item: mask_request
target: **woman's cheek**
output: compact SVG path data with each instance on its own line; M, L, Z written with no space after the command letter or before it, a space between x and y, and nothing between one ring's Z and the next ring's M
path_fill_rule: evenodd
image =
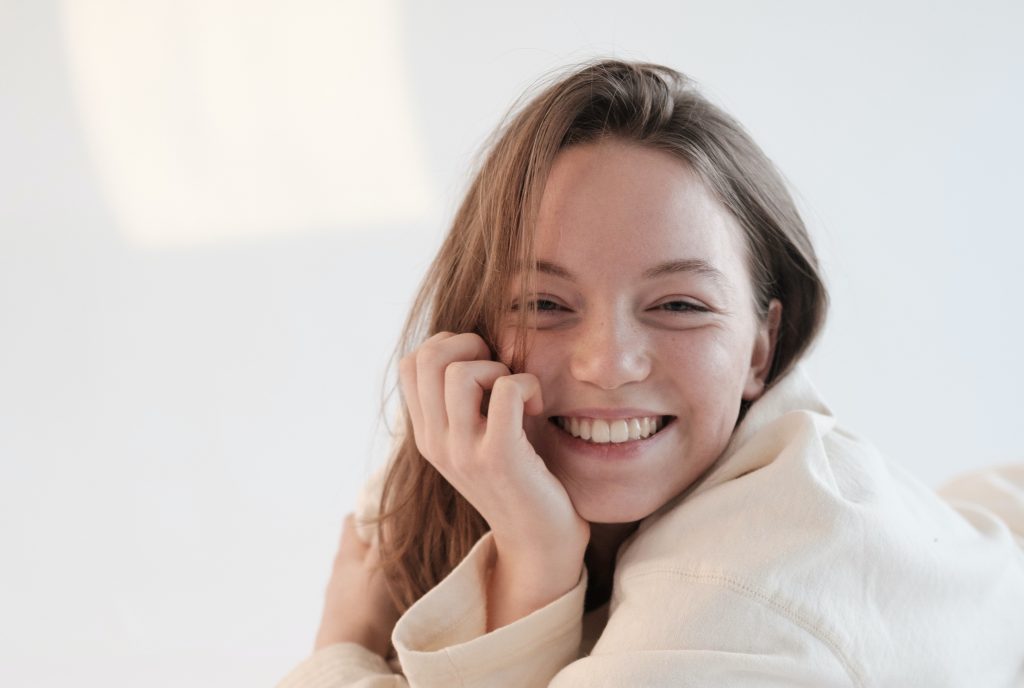
M512 325L508 325L502 331L496 343L497 354L499 360L511 368L511 364L514 357L517 332L517 328ZM533 352L536 346L536 338L532 332L528 332L525 339L525 350L527 353L526 360L523 371L512 371L515 372L530 372L531 362Z
M705 328L695 332L693 337L689 337L684 341L687 347L685 354L688 361L696 363L714 380L722 382L737 375L749 362L749 354L744 356L746 337L730 329L720 328Z

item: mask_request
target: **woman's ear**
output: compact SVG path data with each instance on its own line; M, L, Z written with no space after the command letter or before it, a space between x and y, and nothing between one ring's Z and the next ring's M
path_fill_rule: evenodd
M769 373L773 362L779 327L781 321L782 303L777 299L771 299L766 316L759 324L753 347L750 367L742 398L748 401L754 401L762 395L765 389L767 377Z

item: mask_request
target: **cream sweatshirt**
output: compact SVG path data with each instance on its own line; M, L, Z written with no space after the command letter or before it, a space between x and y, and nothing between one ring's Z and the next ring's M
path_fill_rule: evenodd
M486 533L456 569L412 606L399 620L392 635L399 661L390 663L359 645L347 643L321 648L295 667L278 688L322 688L404 686L450 688L461 686L585 688L636 686L862 686L983 687L1024 686L1024 464L975 473L952 482L936 493L884 458L871 445L840 427L799 367L779 381L751 407L721 458L688 490L644 520L619 551L609 605L583 614L586 572L573 591L506 627L486 633L486 574L494 558L493 539ZM362 507L371 512L379 486L371 483Z

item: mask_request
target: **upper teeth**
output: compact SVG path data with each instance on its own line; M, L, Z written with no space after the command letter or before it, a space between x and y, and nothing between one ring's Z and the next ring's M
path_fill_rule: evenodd
M596 443L616 443L645 438L655 433L663 427L664 423L661 416L609 420L571 417L556 417L556 421L560 427L574 436Z

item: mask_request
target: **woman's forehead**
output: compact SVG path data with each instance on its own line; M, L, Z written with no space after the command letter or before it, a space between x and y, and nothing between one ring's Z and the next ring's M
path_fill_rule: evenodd
M573 272L587 278L603 272L629 270L637 279L686 272L726 282L736 278L735 271L746 271L746 247L743 233L735 219L714 196L699 177L685 162L667 153L635 144L602 141L568 148L559 154L546 184L533 240L540 273L562 278ZM540 269L543 265L556 266L562 270Z

